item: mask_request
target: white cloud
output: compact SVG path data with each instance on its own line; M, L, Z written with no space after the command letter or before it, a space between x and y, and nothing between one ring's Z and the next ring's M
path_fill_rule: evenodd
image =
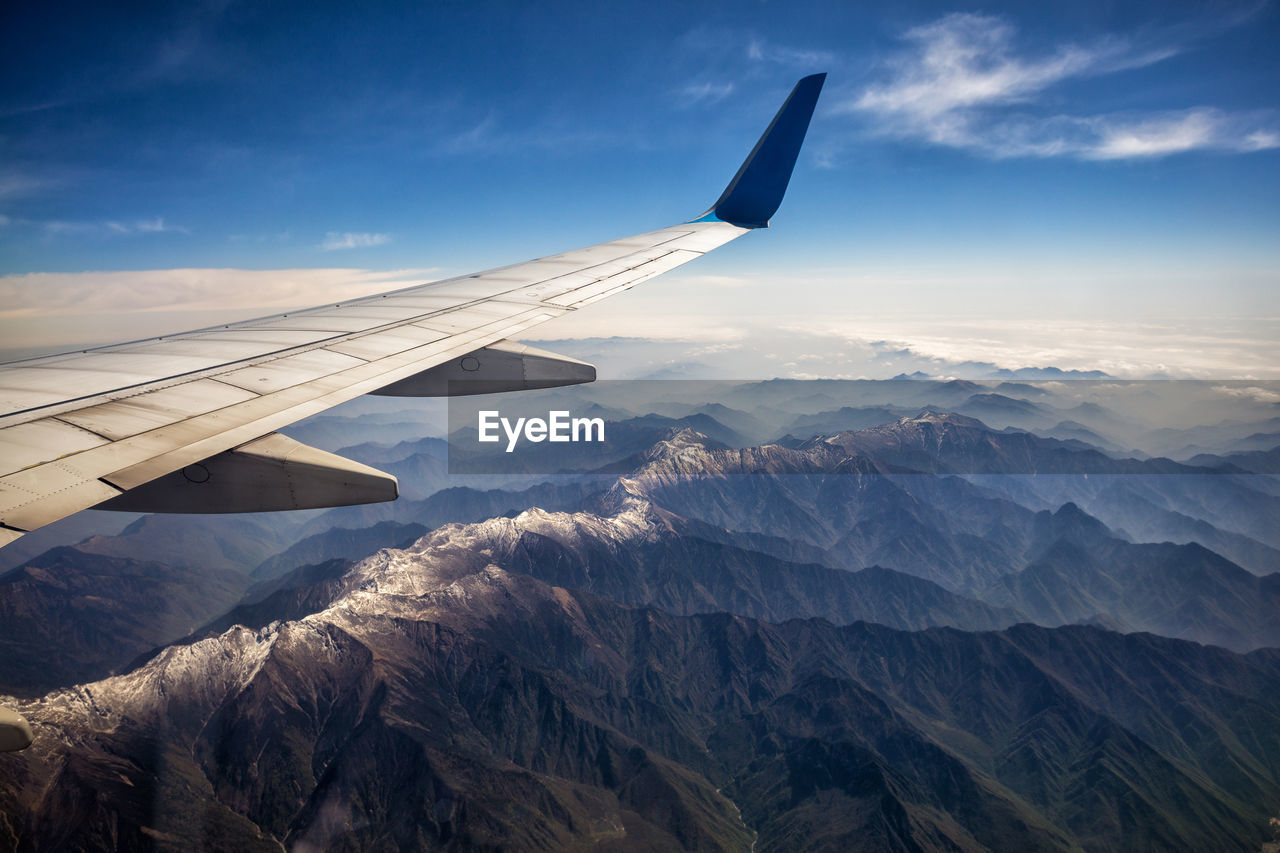
M679 93L683 99L685 106L690 106L702 103L713 104L722 100L733 92L735 87L732 82L720 84L709 82L694 84L689 84L680 89Z
M1264 130L1256 130L1246 135L1244 139L1244 150L1263 150L1269 148L1273 148L1280 147L1280 131Z
M1088 45L1064 44L1041 56L1016 55L1014 27L998 17L957 12L906 33L907 49L889 62L889 80L866 88L841 109L875 117L879 132L977 151L996 157L1035 156L1073 156L1086 159L1155 157L1199 149L1245 152L1280 146L1275 116L1268 112L1232 113L1206 106L1166 112L1093 115L1046 115L1035 112L1037 100L1052 86L1077 78L1094 77L1149 65L1178 53L1177 45L1141 46L1114 36Z
M335 232L328 232L320 247L325 250L337 250L359 248L367 248L382 245L390 242L391 238L388 234L378 233Z
M745 344L738 342L721 342L692 348L685 351L685 355L692 358L741 350Z
M497 121L494 115L490 114L468 129L458 133L442 144L442 149L450 152L471 153L477 151L490 150L498 146Z
M63 273L35 273L0 276L0 342L5 350L64 348L101 344L174 333L248 319L285 310L347 300L429 282L434 269L413 269L385 271L339 268L320 269L252 270L234 269L189 269Z
M967 319L901 315L890 317L833 317L825 321L779 322L777 328L787 334L796 348L813 345L803 343L805 337L831 339L873 353L867 363L881 367L892 365L891 373L922 370L933 375L975 375L974 368L1018 369L1053 365L1064 370L1099 370L1117 377L1146 378L1162 374L1182 378L1260 377L1280 378L1280 342L1262 341L1256 321L1218 319L1207 329L1199 318L1153 324L1069 320L1035 321L1023 319ZM794 349L786 355L797 361Z
M1160 327L1120 323L1032 322L984 318L940 320L936 314L872 316L859 312L816 321L812 316L780 316L745 324L728 337L709 337L691 323L683 326L683 338L657 323L633 323L634 309L625 328L628 338L611 337L618 323L592 336L589 329L570 327L574 314L522 333L521 340L533 340L540 330L542 346L596 363L603 378L648 377L661 367L686 365L689 377L769 378L865 377L883 379L919 371L931 376L974 378L995 377L1012 370L1027 378L1081 378L1079 374L1097 370L1124 379L1164 377L1207 379L1248 379L1249 392L1223 392L1244 402L1266 401L1280 379L1280 338L1259 345L1250 341L1247 325L1216 323L1208 330L1199 316ZM705 328L712 329L712 318L703 318ZM1067 382L1059 390L1076 387Z
M240 233L228 235L228 240L233 243L255 243L259 244L272 243L283 243L292 240L294 235L292 229L285 229L279 232L250 234Z
M759 62L768 62L789 67L818 69L819 65L824 68L832 65L836 59L833 54L826 51L794 48L770 43L757 37L748 42L747 55L749 59Z
M159 233L174 232L190 234L190 230L181 226L167 225L162 217L158 217L151 221L143 221L135 223L134 228L137 233Z
M439 135L430 150L440 156L485 156L513 152L524 152L531 148L545 149L561 153L567 150L585 150L624 143L624 137L580 124L566 124L557 119L548 118L536 124L520 126L502 122L497 114L492 113L461 131Z
M705 344L740 341L747 335L746 331L738 325L726 325L705 316L672 313L669 309L661 314L644 312L636 300L619 297L602 304L615 303L615 312L574 311L551 322L535 326L521 333L522 341L556 340L563 338L608 338L622 332L629 336L657 341ZM620 311L625 313L623 323L615 313Z
M110 220L99 222L86 222L51 220L41 224L46 233L53 234L103 236L121 236L162 233L178 233L190 235L191 231L186 227L167 224L161 216L151 220L144 220L129 222Z
M96 231L106 230L106 225L90 223L53 220L43 223L44 230L51 234L65 234L88 233Z
M188 269L62 273L31 273L0 276L0 318L89 314L96 312L193 311L233 308L262 313L274 308L304 307L377 293L428 281L431 270L374 271L342 268L321 269L253 270L233 269Z
M1125 121L1099 121L1097 142L1085 151L1086 156L1102 159L1158 156L1204 148L1210 148L1245 152L1280 146L1280 134L1252 129L1249 125L1258 120L1254 117L1234 115L1210 108L1197 108Z
M18 198L33 195L36 191L49 186L49 182L44 180L20 173L11 171L0 173L0 199Z
M1248 400L1259 403L1269 404L1280 403L1280 394L1273 389L1269 389L1256 386L1239 387L1223 386L1215 386L1213 390L1225 396Z
M703 274L701 275L683 275L683 280L693 287L738 288L749 286L753 282L746 277L714 274Z

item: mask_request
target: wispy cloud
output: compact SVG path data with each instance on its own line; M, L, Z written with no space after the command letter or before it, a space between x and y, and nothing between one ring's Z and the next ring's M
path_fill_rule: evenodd
M733 82L723 83L704 82L686 85L679 90L684 106L691 106L699 104L713 104L722 100L733 92L735 88Z
M1119 36L1084 44L1063 44L1040 56L1017 53L1014 27L999 17L957 12L905 33L906 49L888 62L888 80L865 88L841 110L874 117L879 132L979 152L995 157L1070 156L1086 159L1111 159L1155 157L1199 149L1245 152L1280 146L1280 126L1271 112L1235 113L1205 106L1155 113L1136 112L1088 115L1042 114L1036 104L1051 87L1075 79L1101 76L1154 64L1181 51L1179 44L1140 44Z
M699 275L685 275L681 278L690 285L696 287L731 288L740 288L748 286L753 283L749 278L739 276L712 274L703 274Z
M747 44L747 57L755 62L766 62L793 68L820 70L832 65L835 61L835 56L831 52L820 50L795 48L774 43L758 38L752 38Z
M824 320L788 315L754 318L733 329L715 327L715 316L684 316L676 329L664 327L656 316L630 314L627 324L628 338L609 337L618 320L591 327L584 323L591 313L609 312L605 302L596 312L578 312L521 334L550 348L590 360L611 377L650 376L657 367L689 365L693 377L887 378L920 371L932 376L982 378L1013 370L1027 378L1046 378L1060 371L1082 373L1097 371L1122 378L1280 378L1280 337L1253 340L1257 324L1250 321L1205 323L1199 317L1161 325L1056 321L1043 323L985 318L958 320L932 313L910 316L833 315ZM1251 390L1224 390L1223 396L1268 404L1275 387L1250 384ZM594 340L591 347L574 346L573 338Z
M1195 108L1187 110L1114 122L1099 119L1096 123L1098 132L1097 142L1086 152L1090 156L1105 159L1130 157L1157 156L1202 148L1214 148L1245 152L1280 147L1280 132L1258 126L1265 118L1256 114L1234 114L1211 108Z
M158 217L153 220L136 222L131 226L123 226L127 233L175 233L191 234L190 230L185 227L167 224L162 217ZM111 223L117 226L118 223Z
M277 232L252 234L242 233L237 233L227 236L230 242L239 244L248 243L264 244L271 243L284 243L292 240L294 235L292 229L285 229Z
M327 250L339 250L359 248L367 248L382 245L390 242L391 238L388 234L380 233L334 232L328 232L324 241L320 244L320 248Z
M1241 387L1215 386L1213 390L1225 396L1266 404L1280 403L1280 394L1273 388L1266 388L1255 386Z
M799 347L804 335L825 336L842 341L849 348L866 347L873 355L868 361L885 372L871 371L868 375L881 376L920 370L931 375L978 376L977 368L1018 369L1053 365L1064 370L1099 370L1116 377L1139 378L1170 376L1181 378L1250 377L1276 378L1280 343L1257 339L1258 324L1251 320L1217 319L1210 330L1197 318L1157 323L1076 321L1067 319L1039 321L994 318L966 319L900 316L891 318L836 318L815 324L782 323L777 327L791 335Z
M492 113L485 117L470 127L453 135L442 147L449 152L471 153L480 150L488 150L498 147L497 136L497 119Z
M492 112L455 133L442 135L431 148L434 153L447 156L489 156L514 152L524 152L534 148L560 153L598 148L618 144L624 137L600 131L580 123L565 124L559 119L547 117L534 124L505 122L499 114Z
M0 199L13 199L33 195L37 191L45 188L49 185L48 181L15 171L0 172Z
M178 233L190 235L191 231L185 227L165 223L163 216L153 219L128 222L113 220L94 222L51 220L39 224L47 234L57 235L122 236L167 233Z

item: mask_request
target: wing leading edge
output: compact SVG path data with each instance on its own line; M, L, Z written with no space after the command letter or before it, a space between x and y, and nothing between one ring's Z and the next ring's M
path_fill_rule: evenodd
M391 476L272 434L275 430L366 393L429 397L447 393L448 379L463 375L486 390L516 390L593 381L593 367L509 341L523 330L622 291L686 263L754 228L765 227L782 200L825 75L801 79L712 209L692 222L529 262L342 303L176 335L0 365L0 547L27 532L93 505L147 511L235 512L337 505L394 499L397 485Z

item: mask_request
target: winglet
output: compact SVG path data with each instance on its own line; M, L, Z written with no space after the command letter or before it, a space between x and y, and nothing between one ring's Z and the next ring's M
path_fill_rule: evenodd
M719 220L746 228L768 227L768 221L778 208L785 192L826 75L822 73L801 78L770 124L713 207L696 221Z

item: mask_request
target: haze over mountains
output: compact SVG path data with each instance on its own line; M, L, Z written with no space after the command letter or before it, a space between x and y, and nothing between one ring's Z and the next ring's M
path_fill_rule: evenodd
M1225 385L901 381L890 383L784 382L690 386L565 389L531 405L598 406L617 418L609 445L556 457L557 476L450 476L440 439L406 441L404 416L362 414L308 428L335 441L370 439L342 452L398 474L408 497L392 504L317 512L295 518L144 516L118 532L51 549L0 576L0 691L36 726L37 744L0 762L0 845L29 849L394 849L1259 850L1280 805L1280 491L1258 444L1277 418L1275 403ZM1160 459L1145 439L1186 452Z

